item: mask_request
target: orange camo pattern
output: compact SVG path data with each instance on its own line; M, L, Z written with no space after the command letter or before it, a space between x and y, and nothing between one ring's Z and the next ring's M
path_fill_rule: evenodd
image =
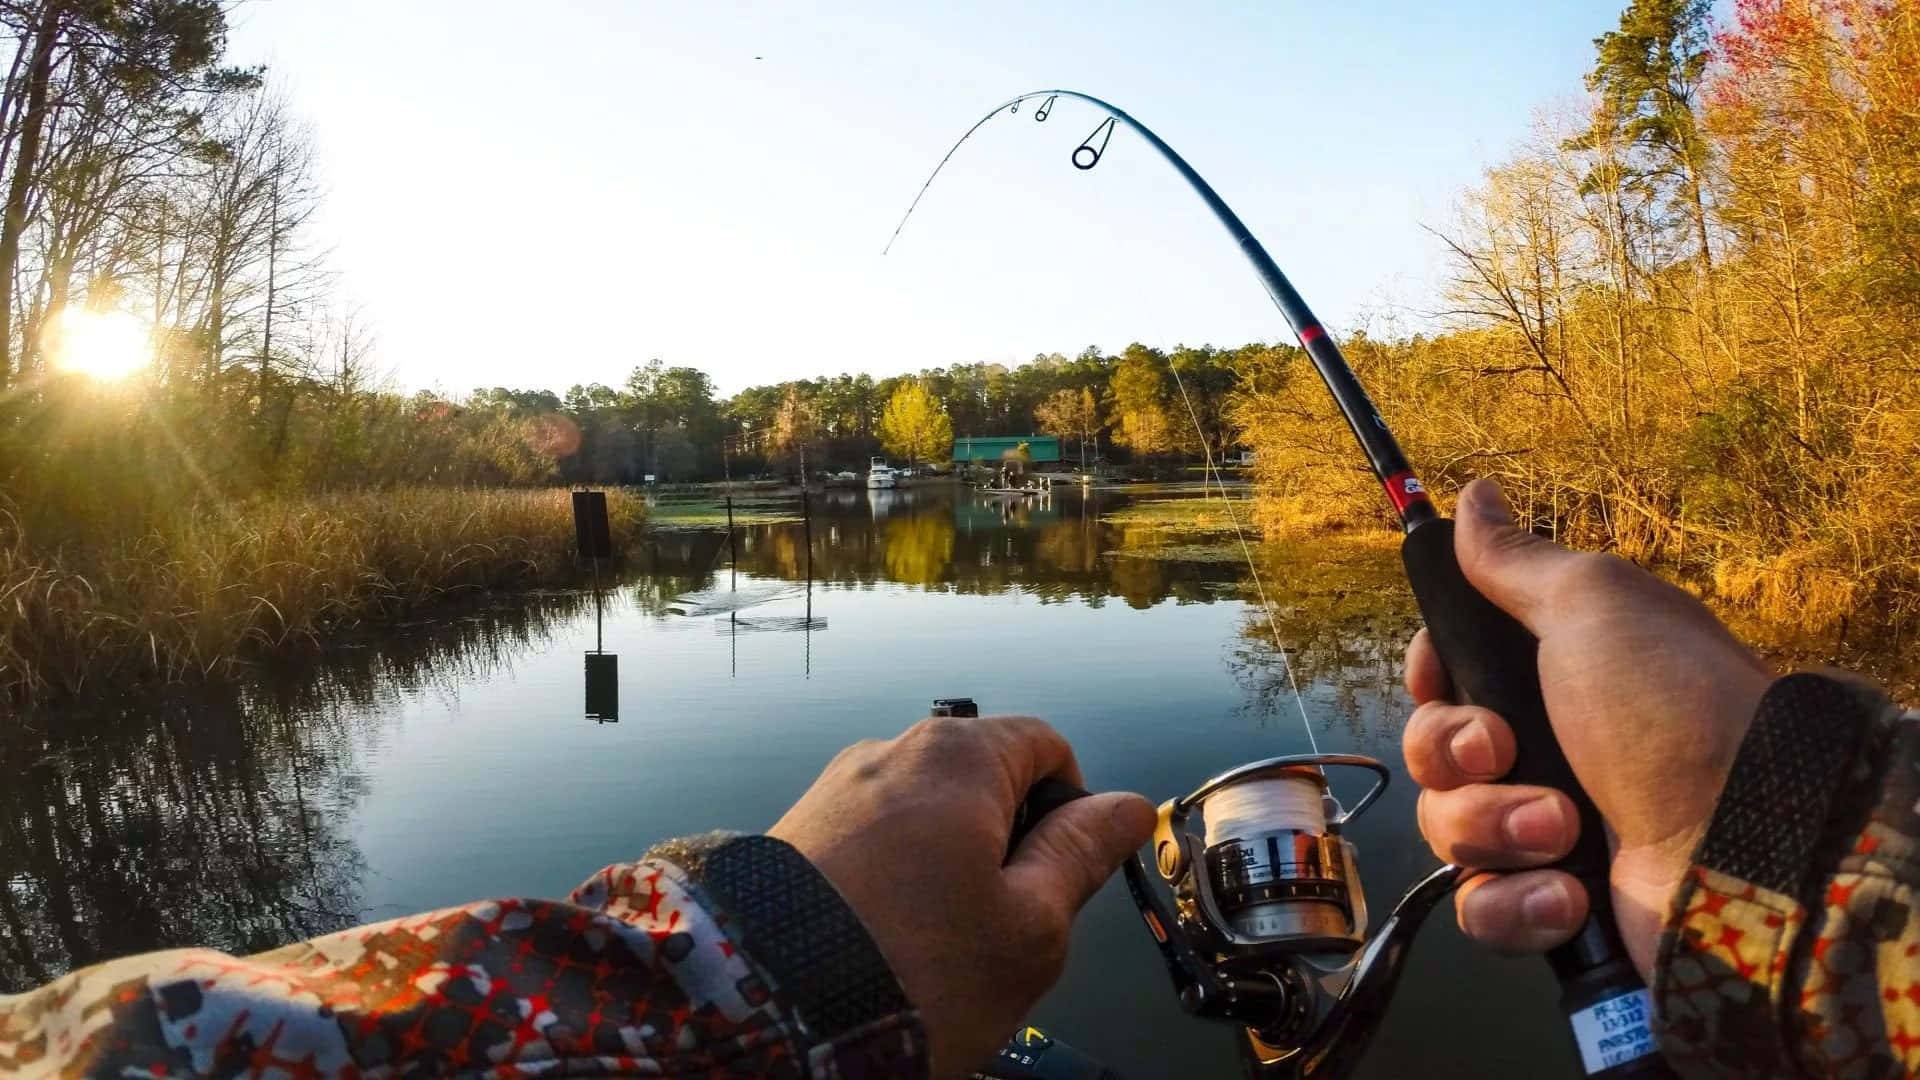
M1920 1076L1920 921L1914 913L1920 867L1920 717L1911 714L1895 723L1879 796L1865 824L1827 865L1832 872L1817 882L1815 906L1698 865L1678 893L1662 941L1654 988L1661 1051L1681 1075L1709 1077L1818 1076L1861 1080Z
M675 864L656 859L607 867L577 889L567 902L499 899L365 926L244 959L205 950L177 950L114 961L71 973L35 991L0 999L0 1074L30 1080L112 1074L157 1077L215 1074L312 1080L421 1072L509 1078L566 1075L841 1078L895 1075L899 1064L916 1061L918 1031L912 1016L894 1016L828 1046L809 1045L769 977L727 936L724 914L705 910Z

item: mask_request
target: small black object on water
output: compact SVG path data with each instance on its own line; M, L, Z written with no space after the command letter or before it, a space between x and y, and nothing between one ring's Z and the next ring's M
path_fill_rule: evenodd
M978 718L979 708L976 702L970 697L935 699L932 703L929 716L939 717Z

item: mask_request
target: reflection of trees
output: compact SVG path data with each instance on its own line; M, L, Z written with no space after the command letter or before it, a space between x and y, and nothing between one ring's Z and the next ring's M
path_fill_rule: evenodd
M1367 724L1383 719L1380 703L1398 700L1404 646L1420 622L1392 547L1352 539L1316 544L1293 542L1267 544L1257 549L1264 586L1275 616L1271 623L1260 608L1250 580L1244 590L1250 606L1242 635L1230 654L1228 665L1247 694L1247 709L1266 723L1290 725L1297 712L1283 662L1274 650L1275 632L1286 647L1301 689L1315 699L1315 723L1341 722L1356 745L1397 736L1398 731L1370 731Z
M386 699L408 690L456 684L496 670L583 610L579 595L517 597L511 607L481 609L348 645L321 657L262 671L250 685L121 703L89 714L25 719L0 740L0 992L17 991L77 966L132 952L195 943L241 952L262 950L359 922L363 861L343 825L364 792L355 761Z
M996 594L1019 590L1053 603L1077 599L1096 606L1113 596L1144 608L1171 598L1186 603L1234 597L1241 572L1231 560L1194 560L1167 548L1165 530L1119 526L1100 518L1101 509L1073 492L1056 492L1046 498L996 501L910 488L887 499L887 513L876 520L868 499L814 500L811 573L815 582L865 588L885 580L924 589L973 594ZM799 581L807 572L807 526L795 521L740 526L737 539L741 573ZM655 601L640 598L641 606L653 611L679 593L709 585L708 573L725 567L725 530L715 530L703 545L679 540L677 552L662 544L649 571L674 576L673 587L646 585Z
M884 553L886 574L890 580L907 584L930 585L945 579L954 551L954 527L951 519L945 515L916 514L911 516L891 518L886 524Z
M725 531L653 529L638 553L630 557L621 575L622 586L637 608L647 614L661 614L677 597L706 587L710 584L715 567L723 565L727 556Z
M17 780L0 795L0 865L5 869L0 985L14 990L96 960L162 946L208 943L240 951L258 951L356 921L361 858L335 824L359 795L334 733L197 703L80 746L42 753L35 761L13 753L7 772Z

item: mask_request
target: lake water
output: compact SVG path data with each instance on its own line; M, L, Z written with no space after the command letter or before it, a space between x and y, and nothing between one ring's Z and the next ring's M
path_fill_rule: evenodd
M487 896L563 894L604 863L632 857L658 838L713 828L764 830L847 742L896 734L940 696L972 696L986 709L1044 716L1073 742L1090 785L1141 791L1158 802L1244 760L1308 750L1306 734L1220 505L1191 491L1061 492L1016 506L940 489L816 494L806 522L795 500L742 502L733 558L713 504L661 504L646 549L606 581L599 607L588 590L503 598L332 650L237 687L99 705L70 715L40 716L0 745L0 991L17 990L102 957L191 942L249 952L348 925ZM1259 555L1321 749L1375 755L1399 770L1398 737L1410 704L1399 684L1399 651L1413 623L1389 553L1274 548ZM1442 908L1423 932L1394 1005L1361 1070L1367 1077L1576 1076L1551 980L1541 961L1501 958L1467 946ZM1067 974L1032 1019L1130 1078L1235 1076L1230 1030L1180 1013L1152 945L1116 879L1078 923ZM1353 831L1375 919L1434 863L1416 834L1412 787L1401 777ZM617 655L617 722L589 719L583 675L588 651Z

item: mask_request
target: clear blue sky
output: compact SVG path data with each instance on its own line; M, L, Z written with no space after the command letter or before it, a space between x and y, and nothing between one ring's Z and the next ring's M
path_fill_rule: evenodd
M1062 103L1045 125L1021 116L994 120L955 159L889 257L879 254L898 216L947 146L986 109L1022 90L1061 85L1103 96L1155 128L1233 203L1328 324L1349 329L1385 305L1429 308L1440 257L1421 224L1444 225L1454 198L1526 133L1536 109L1578 93L1596 35L1615 25L1623 0L1478 3L1013 4L675 4L610 0L257 0L237 12L232 58L269 64L314 132L327 201L316 237L377 330L380 358L403 387L547 386L618 381L651 356L708 370L723 388L852 369L882 374L965 361L1019 362L1045 350L1284 339L1285 329L1217 226L1143 145L1121 132L1096 170L1076 172L1067 156L1099 118L1089 107Z

